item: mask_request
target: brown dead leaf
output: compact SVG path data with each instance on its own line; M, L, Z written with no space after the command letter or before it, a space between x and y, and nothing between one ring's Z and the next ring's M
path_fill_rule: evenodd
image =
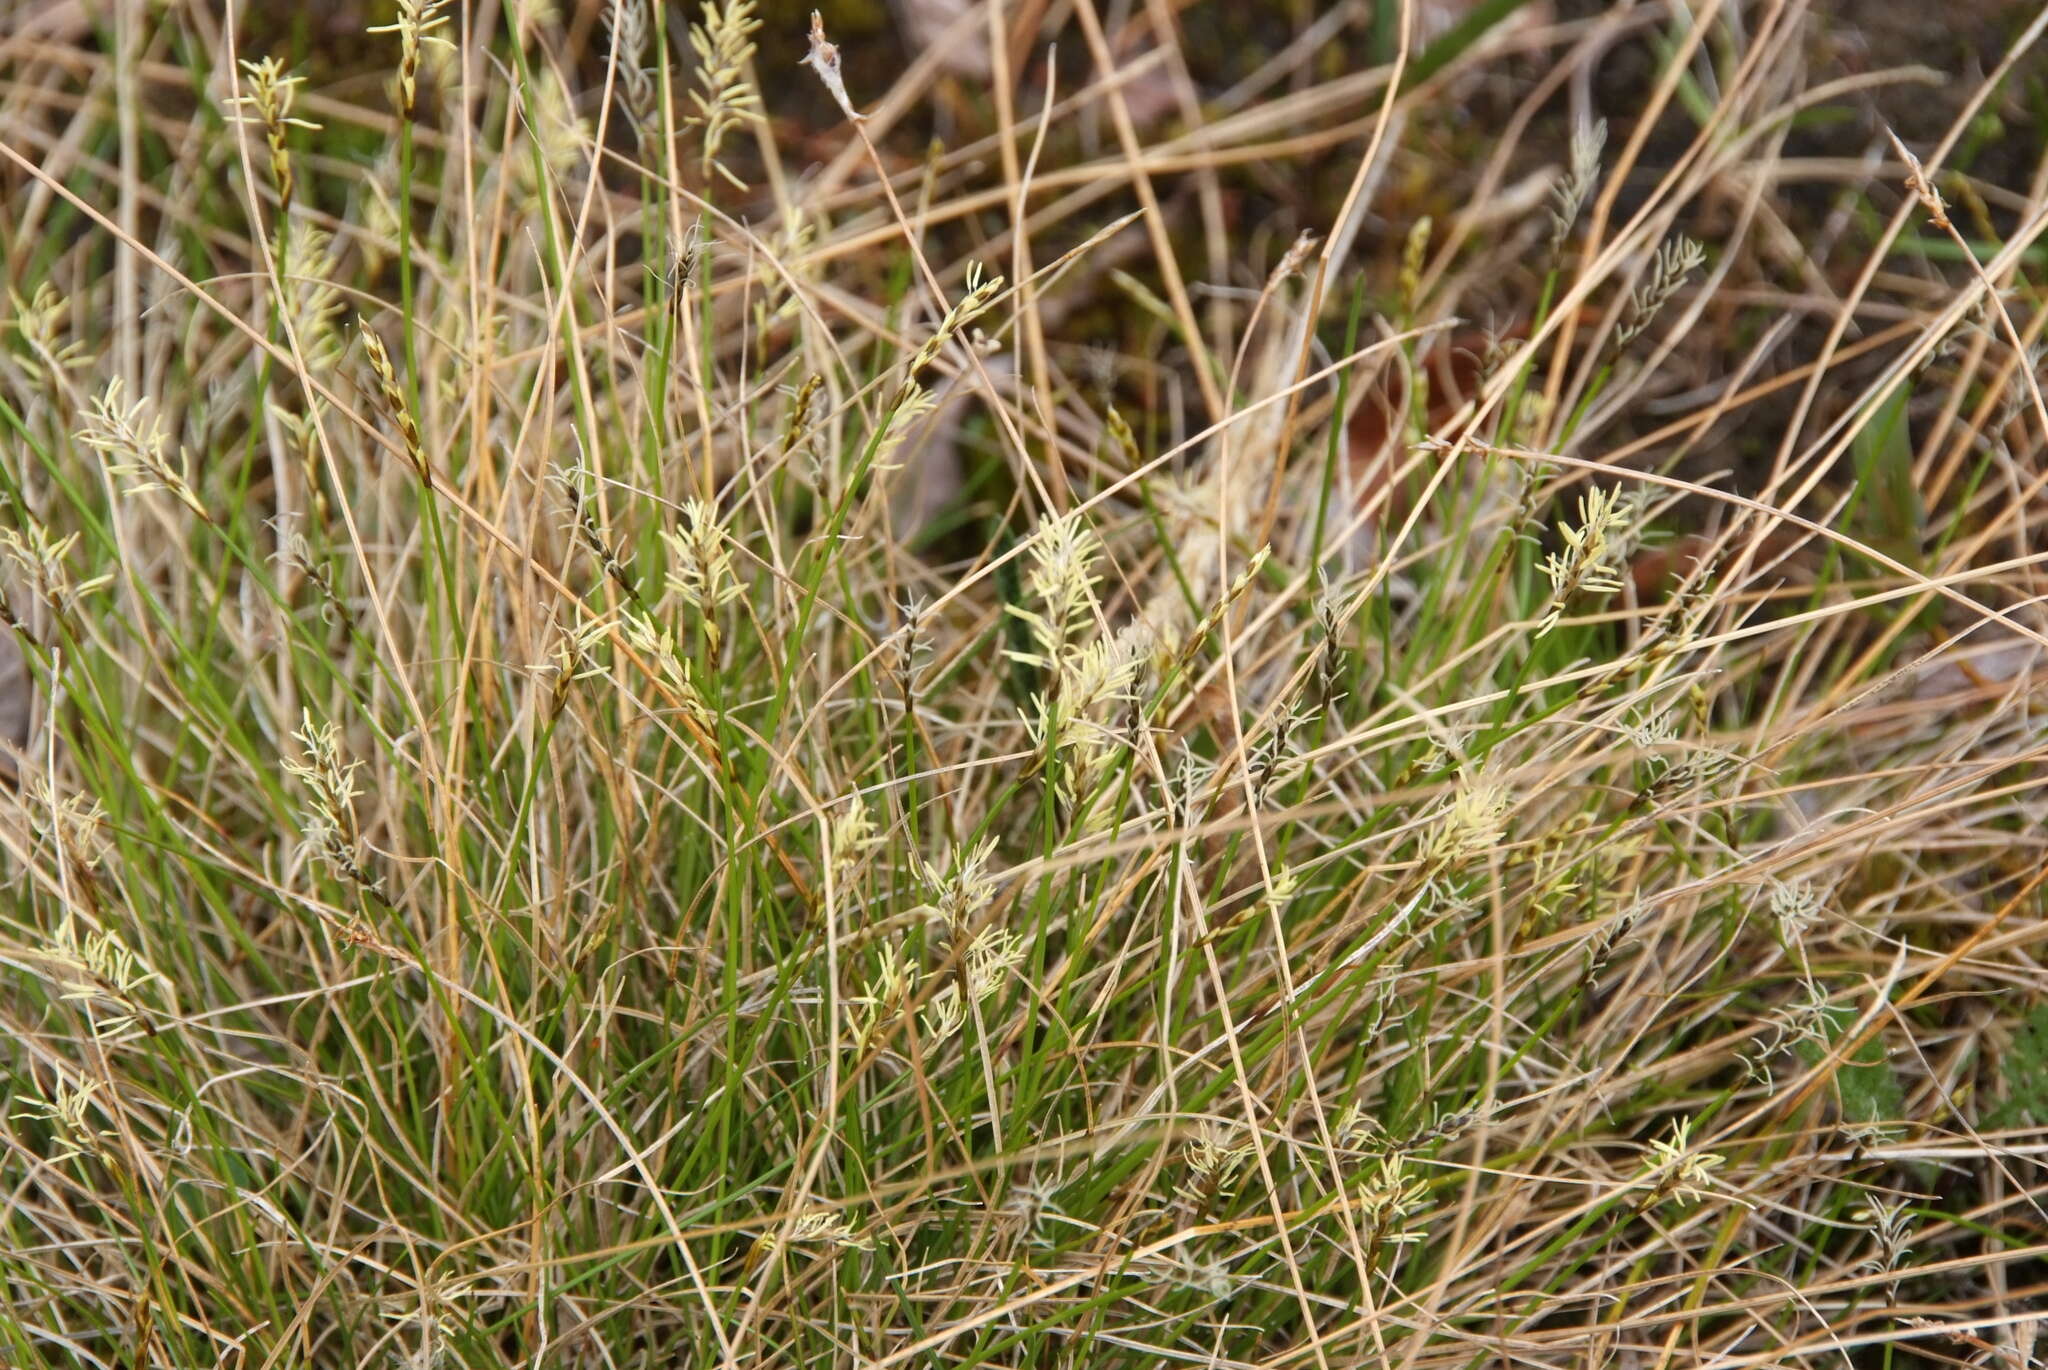
M1361 503L1373 497L1387 483L1399 460L1400 444L1392 440L1407 411L1407 377L1397 368L1389 365L1366 392L1349 420L1347 450L1351 488ZM1427 349L1420 361L1427 387L1429 433L1452 440L1460 430L1452 424L1460 409L1477 395L1483 382L1489 338L1481 330L1465 329ZM1397 499L1380 511L1380 519L1406 513Z

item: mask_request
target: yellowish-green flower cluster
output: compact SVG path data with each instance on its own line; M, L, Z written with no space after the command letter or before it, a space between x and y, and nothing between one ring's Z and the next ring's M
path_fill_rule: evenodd
M165 490L203 521L214 521L193 485L189 455L170 453L171 440L147 399L126 404L122 382L117 376L90 404L85 415L85 426L75 435L81 444L103 455L109 476L131 482L126 492L132 495L155 490Z
M747 78L746 69L755 49L751 36L760 26L752 0L706 0L700 21L691 27L688 40L698 59L698 89L690 94L697 113L691 121L702 127L702 162L707 171L715 170L741 190L746 184L717 159L727 134L735 127L761 118L759 95Z

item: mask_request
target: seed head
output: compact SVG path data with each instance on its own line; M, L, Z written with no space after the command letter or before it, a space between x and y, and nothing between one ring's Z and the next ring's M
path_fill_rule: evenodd
M412 119L416 108L417 80L424 49L437 47L451 53L455 46L448 38L435 32L450 22L444 11L447 0L398 0L398 17L392 24L369 27L369 33L395 33L400 37L401 55L397 76L397 85L401 118Z
M1256 1140L1241 1129L1206 1120L1182 1153L1189 1177L1180 1189L1183 1196L1201 1204L1231 1193L1242 1171L1257 1152Z
M939 921L957 933L971 926L982 912L992 904L997 893L997 883L986 869L995 847L995 838L988 837L970 847L955 849L943 869L937 864L924 864L921 873L931 892L931 903Z
M849 121L861 122L866 118L855 110L845 88L838 48L826 39L821 13L814 10L811 17L808 54L799 64L810 66L825 86Z
M895 1020L913 994L921 977L920 967L893 944L884 944L879 951L876 971L863 987L861 994L853 1000L855 1039L863 1045L869 1044L887 1024Z
M45 526L33 518L18 514L21 527L0 527L0 563L11 564L17 576L33 595L61 617L74 613L81 599L113 582L111 572L77 581L71 577L67 559L79 541L78 532L53 539Z
M305 809L309 831L352 837L354 829L352 802L358 792L354 778L362 763L345 759L341 746L339 726L332 722L318 723L308 709L303 711L301 727L292 734L302 752L302 758L281 757L280 766L286 774L301 783L307 794Z
M1462 779L1456 794L1444 805L1423 844L1422 857L1426 869L1437 870L1481 857L1496 848L1503 838L1504 821L1512 805L1512 794L1503 783L1483 773Z
M761 119L759 95L746 78L746 66L756 49L750 37L760 26L753 0L705 0L701 21L690 28L689 41L699 60L699 89L690 94L698 113L688 121L702 127L702 159L705 170L716 170L737 188L744 189L746 184L716 159L725 138L734 127Z
M877 831L870 811L862 804L854 801L833 817L828 828L828 859L839 878L844 880L866 855L882 843L882 837Z
M182 453L174 458L166 451L169 441L159 416L151 414L148 400L138 400L131 406L125 403L122 381L116 377L88 407L85 427L75 435L82 444L102 454L110 476L133 481L126 492L133 495L159 489L167 491L205 522L213 523L213 515L200 500L191 482L189 458Z
M886 415L883 428L877 440L872 466L879 471L895 470L897 466L890 459L919 421L936 409L936 399L930 390L912 381L906 380Z
M67 371L89 365L90 358L83 344L77 341L64 341L62 337L66 303L51 281L40 281L27 301L10 289L9 298L14 314L13 327L28 350L28 356L17 359L17 363L31 379L48 381Z
M858 1249L865 1249L872 1245L871 1241L860 1234L850 1221L839 1213L827 1210L815 1210L801 1215L783 1231L765 1234L755 1244L754 1257L757 1261L776 1250L790 1246L821 1246Z
M1715 1183L1712 1172L1726 1162L1720 1154L1692 1150L1689 1138L1691 1119L1676 1120L1670 1140L1654 1139L1649 1143L1650 1155L1644 1176L1653 1181L1651 1203L1673 1196L1684 1202L1697 1202L1705 1199Z
M1111 772L1113 763L1131 747L1131 738L1116 725L1119 708L1136 700L1132 688L1144 664L1142 648L1131 636L1123 633L1076 648L1068 645L1054 664L1054 678L1050 690L1035 694L1027 728L1048 765L1057 762L1059 796L1071 811L1093 796L1100 781ZM1091 809L1090 816L1098 825L1114 816Z
M1894 132L1888 128L1887 132L1896 151L1907 168L1905 183L1907 190L1918 199L1935 227L1948 228L1950 223L1945 203L1939 191L1927 174L1921 161Z
M605 21L611 41L616 87L636 138L643 146L657 133L656 116L657 91L653 77L646 63L646 51L652 32L646 0L610 0Z
M430 484L432 477L420 432L406 394L382 340L367 323L359 318L359 331L368 363L375 379L384 408L399 429L408 460L423 480Z
M1390 1152L1380 1156L1367 1172L1359 1191L1360 1209L1379 1243L1420 1240L1420 1234L1402 1230L1405 1219L1423 1205L1427 1198L1427 1187L1411 1170L1407 1158L1399 1152Z
M949 979L927 1002L920 1016L920 1021L926 1035L937 1041L945 1041L957 1035L965 1025L967 1014L966 1004L957 981Z
M700 691L691 664L678 650L673 630L664 624L659 624L646 611L629 607L620 613L619 627L628 645L636 653L648 659L655 672L676 696L684 715L705 730L714 726L716 719Z
M1557 530L1564 550L1547 556L1541 567L1552 584L1552 595L1538 623L1537 637L1549 633L1561 619L1567 602L1580 593L1612 594L1621 590L1624 562L1636 542L1639 503L1619 490L1593 487L1581 497L1577 524L1564 524Z
M1915 1214L1904 1200L1872 1199L1869 1204L1850 1213L1851 1219L1865 1224L1876 1246L1873 1256L1860 1268L1872 1274L1888 1274L1901 1270L1910 1251Z
M1616 350L1624 349L1650 327L1657 315L1682 286L1687 278L1706 262L1705 250L1696 241L1682 235L1661 244L1648 277L1632 295L1629 319L1616 335Z
M742 593L733 565L728 537L711 504L695 497L683 504L679 529L662 535L670 550L669 589L701 617L714 657L718 651L722 635L717 614Z
M325 370L340 358L344 345L334 322L342 306L342 296L333 279L336 263L331 235L313 225L301 223L285 237L276 259L281 307L291 320L300 351L308 367L316 371Z
M104 1159L109 1155L108 1143L116 1137L113 1132L97 1128L93 1122L94 1098L104 1087L101 1081L80 1079L75 1082L60 1077L53 1093L27 1099L25 1108L10 1116L36 1120L51 1127L56 1149L47 1159L54 1164L76 1157L90 1155Z
M1269 287L1300 274L1319 241L1318 235L1312 230L1302 230L1278 262L1269 282Z
M1803 946L1807 936L1819 920L1822 909L1822 896L1811 884L1796 881L1790 882L1773 880L1768 887L1768 908L1787 946L1796 947Z
M1600 159L1607 135L1607 124L1602 120L1575 130L1572 140L1569 171L1552 192L1552 227L1550 246L1553 257L1560 251L1600 175Z
M138 997L153 984L169 985L167 978L147 966L116 934L101 930L81 935L74 919L68 915L51 939L48 958L56 970L63 1000L99 1005L102 1011L94 1015L93 1028L96 1035L114 1035L136 1022L142 1010Z
M984 278L982 265L977 262L969 265L966 275L967 292L957 304L951 305L932 336L913 357L908 369L913 376L927 368L937 359L947 342L976 318L985 312L1001 292L1004 277Z
M984 1002L998 992L1009 977L1025 961L1026 947L1018 936L1006 929L992 927L979 934L969 946L965 962L965 977L968 996L976 1003Z
M240 65L246 84L246 93L230 101L234 119L258 123L264 132L272 174L278 189L281 213L289 213L293 197L294 177L287 145L290 127L315 130L320 126L290 113L303 77L287 76L283 65L273 56L257 61L243 60Z
M1011 604L1009 611L1026 622L1038 646L1034 652L1011 654L1014 659L1045 669L1057 669L1084 618L1095 609L1096 561L1102 545L1077 512L1043 518L1032 538L1032 567L1025 580L1029 597L1041 607L1035 611Z
M1398 283L1398 287L1405 313L1413 313L1421 288L1423 271L1427 258L1428 247L1433 228L1433 219L1425 214L1413 225L1405 241Z

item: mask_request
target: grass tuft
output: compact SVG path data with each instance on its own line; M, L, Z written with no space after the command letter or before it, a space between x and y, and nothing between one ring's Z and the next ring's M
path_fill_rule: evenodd
M0 599L0 1365L101 1367L1244 1366L2027 1366L2048 1307L2042 563L2047 112L2038 7L1951 6L1997 44L1879 62L1888 5L1482 3L910 5L930 53L900 50L875 5L340 2L326 7L54 6L0 40Z

